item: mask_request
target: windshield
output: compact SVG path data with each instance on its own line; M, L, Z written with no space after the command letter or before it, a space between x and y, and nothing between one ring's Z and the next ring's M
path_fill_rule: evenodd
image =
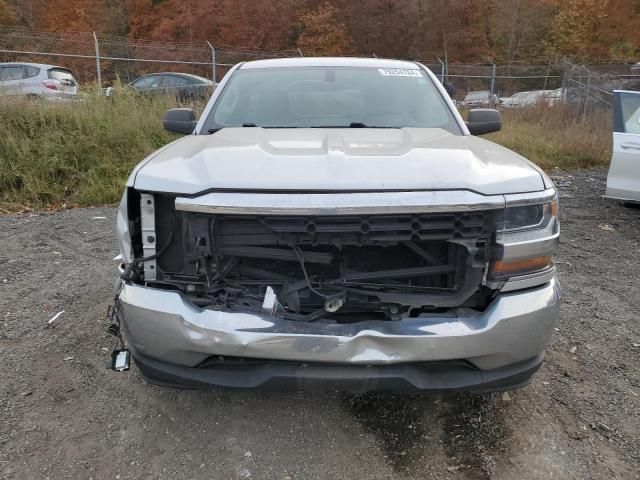
M300 128L346 128L350 127L391 128L415 127L424 128L443 128L457 134L461 133L460 129L442 97L429 77L421 69L405 69L341 67L292 67L278 68L237 70L227 84L204 123L203 132L229 127Z

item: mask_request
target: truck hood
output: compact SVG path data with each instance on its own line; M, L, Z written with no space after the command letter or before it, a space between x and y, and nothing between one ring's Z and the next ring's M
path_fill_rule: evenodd
M141 190L192 195L209 190L300 191L468 190L487 195L531 192L545 189L541 174L530 162L508 149L477 137L454 135L442 129L288 129L228 128L211 135L193 135L185 137L160 150L139 165L132 177L135 188Z

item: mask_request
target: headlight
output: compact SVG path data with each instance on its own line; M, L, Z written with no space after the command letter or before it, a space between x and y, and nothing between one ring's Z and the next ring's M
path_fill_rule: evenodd
M550 198L544 203L518 204L505 208L498 217L496 227L496 246L489 274L489 278L493 280L503 280L516 276L531 274L544 271L552 267L552 256L557 247L559 236L558 208L557 197L552 189L549 193Z
M516 231L543 228L551 222L557 216L558 208L558 204L556 200L548 203L511 207L505 208L497 221L498 231Z
M128 220L128 207L127 203L128 197L128 189L125 190L118 209L117 216L116 230L118 243L120 254L124 263L127 264L133 260L133 255L132 251Z

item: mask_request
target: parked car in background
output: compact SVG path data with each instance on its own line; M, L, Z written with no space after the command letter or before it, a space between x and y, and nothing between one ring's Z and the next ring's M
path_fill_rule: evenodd
M215 83L208 79L192 74L169 72L155 73L143 75L126 86L132 88L141 93L152 95L160 94L171 95L182 101L197 100L207 100L215 87Z
M614 91L613 153L607 180L605 197L618 200L627 203L640 203L640 91Z
M499 106L502 108L516 108L542 104L552 105L561 99L561 88L560 92L553 90L545 90L525 91L516 93L509 97L501 97L499 100Z
M68 100L77 98L79 91L79 84L69 69L63 67L45 64L27 63L0 63L0 96L21 96L33 99L56 100Z
M527 95L529 92L518 92L508 97L500 97L498 105L502 108L515 108L521 106L521 98Z
M498 97L495 94L492 96L489 91L472 91L467 94L463 100L462 105L468 108L489 107L498 105L499 101Z
M546 97L547 104L551 106L561 102L566 102L566 94L565 89L561 88L557 88L559 89L552 90Z
M193 108L170 109L164 117L165 129L186 135L149 156L135 168L127 182L116 220L121 262L111 332L125 332L131 355L149 383L182 388L241 388L418 391L499 390L523 387L541 364L559 311L560 293L552 257L559 239L557 192L551 180L541 169L504 147L478 137L502 128L500 112L492 109L471 109L465 123L433 72L414 62L365 58L304 58L262 60L239 64L227 73L197 122ZM128 368L129 349L113 351L113 369Z

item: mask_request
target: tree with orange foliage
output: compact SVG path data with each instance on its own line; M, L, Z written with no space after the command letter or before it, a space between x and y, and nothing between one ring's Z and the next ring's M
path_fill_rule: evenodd
M297 47L308 54L314 55L337 56L350 54L353 50L352 41L344 24L339 20L337 8L327 2L320 6L318 9L304 13L300 17L301 32L296 43Z
M558 10L552 22L552 28L553 48L563 55L573 55L581 58L588 57L603 57L606 53L606 47L603 41L601 29L607 15L608 0L562 0L558 2Z
M91 31L127 36L134 39L203 43L208 40L216 47L232 46L258 50L287 50L299 46L308 54L352 54L419 59L433 62L437 57L466 62L486 62L489 56L500 62L518 61L545 62L559 55L569 55L584 62L599 60L636 62L640 57L640 0L308 0L0 0L0 23L15 23L35 29L48 29L60 32ZM224 62L238 61L241 57L234 56Z
M48 0L44 1L40 0L34 7L37 21L45 29L66 32L86 32L95 31L99 33L124 34L127 29L127 14L125 6L122 0Z
M489 37L496 60L511 62L518 60L531 59L535 61L544 57L549 38L553 16L556 12L555 6L549 4L548 0L491 0L490 9Z
M13 12L11 8L7 4L5 0L0 0L0 25L12 25L15 21L15 17Z

